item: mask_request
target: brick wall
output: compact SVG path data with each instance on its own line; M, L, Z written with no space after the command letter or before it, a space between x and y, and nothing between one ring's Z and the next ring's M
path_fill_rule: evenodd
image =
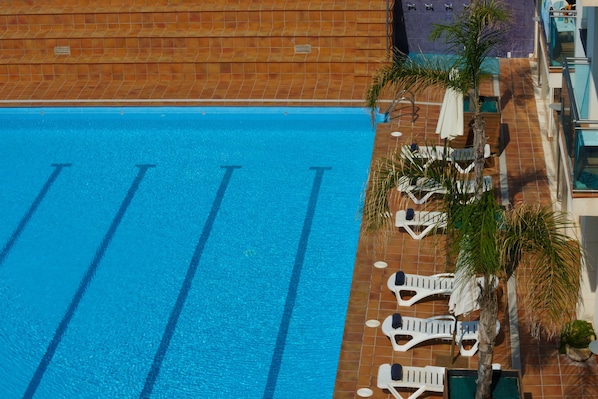
M92 1L70 0L50 0L43 2L28 0L15 0L3 4L0 11L0 82L54 81L59 80L153 80L157 81L190 80L279 79L298 80L306 76L320 80L338 77L363 83L369 74L386 55L386 1L360 0L286 2L278 0L245 1L233 0L96 0ZM311 46L310 53L297 53L295 46Z

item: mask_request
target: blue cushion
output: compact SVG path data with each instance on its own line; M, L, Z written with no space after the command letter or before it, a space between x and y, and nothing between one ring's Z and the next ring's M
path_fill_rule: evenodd
M395 285L404 285L405 281L405 273L401 271L400 271L395 274Z
M394 329L401 328L402 326L402 316L398 313L396 313L392 315L392 328Z
M402 380L402 366L399 364L393 364L391 367L391 379L395 381Z
M411 151L415 151L418 150L418 145L416 143L412 143L410 146Z
M413 220L415 213L413 208L408 208L406 211L406 217L405 215L406 220Z

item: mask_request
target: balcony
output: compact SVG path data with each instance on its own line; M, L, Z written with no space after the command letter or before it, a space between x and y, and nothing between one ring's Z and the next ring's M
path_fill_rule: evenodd
M575 47L577 27L577 12L574 10L551 10L549 13L548 21L544 21L544 26L548 51L549 65L552 67L560 67L564 58L575 56Z
M568 157L567 162L573 184L573 192L598 192L598 120L591 119L592 114L590 104L593 83L590 60L585 58L568 58L563 60L563 88L561 96L561 127Z

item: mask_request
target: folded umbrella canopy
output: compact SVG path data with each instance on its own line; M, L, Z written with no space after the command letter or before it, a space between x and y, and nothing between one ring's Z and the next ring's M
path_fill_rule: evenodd
M455 316L465 315L472 311L479 309L478 297L481 292L477 286L477 280L475 276L467 276L463 267L457 267L455 274L455 279L454 288L449 300L449 312Z
M436 133L440 135L441 138L451 140L458 136L462 136L464 133L464 126L463 122L464 118L463 111L463 93L451 88L447 88L445 94L441 108L437 126L436 129ZM458 69L453 69L450 74L451 78L456 77L458 73Z
M472 311L480 309L478 299L480 291L477 285L477 280L475 275L468 274L465 266L461 264L464 260L463 258L468 255L462 250L457 259L454 287L449 300L449 311L455 318L455 327L453 331L453 343L450 355L451 363L455 361L454 352L454 347L456 343L456 332L458 316L467 314Z

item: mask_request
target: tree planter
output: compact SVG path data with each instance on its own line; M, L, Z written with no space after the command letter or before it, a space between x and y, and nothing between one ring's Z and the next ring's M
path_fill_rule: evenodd
M585 361L591 357L592 353L589 348L590 347L582 348L575 348L569 345L565 346L567 356L572 360L579 362L581 362Z
M447 369L445 373L445 384L444 399L472 399L475 397L477 374L477 370L469 369ZM520 372L513 370L494 370L492 381L492 395L493 399L522 399L523 397Z
M583 320L575 320L565 324L561 332L560 347L560 353L566 353L569 358L578 362L582 362L588 359L593 354L589 348L590 343L596 339L596 336L591 323Z
M484 118L485 124L485 130L484 132L491 149L491 155L500 154L502 149L501 130L501 116L500 105L498 97L486 96L480 97L481 107L481 112ZM463 148L472 147L474 135L472 128L472 124L474 115L473 109L470 109L470 101L468 96L464 96L464 135L456 138L451 141L452 148Z

